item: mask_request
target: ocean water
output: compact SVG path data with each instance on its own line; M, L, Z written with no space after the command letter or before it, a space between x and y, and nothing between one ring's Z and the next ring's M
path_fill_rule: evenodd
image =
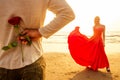
M43 42L42 43L44 52L56 52L69 53L67 41L68 36L70 32L60 31L56 33L47 39L43 38ZM105 47L106 54L107 53L120 53L120 31L108 31L110 32L106 32Z

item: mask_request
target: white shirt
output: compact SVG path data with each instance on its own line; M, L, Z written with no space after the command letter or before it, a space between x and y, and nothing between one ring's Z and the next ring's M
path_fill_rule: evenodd
M63 27L75 18L73 11L65 1L66 0L0 0L0 67L8 69L15 69L23 67L30 64L34 62L39 58L41 57L43 52L42 53L41 38L39 41L33 42L31 46L23 45L23 50L24 56L23 54L24 60L24 62L22 62L22 56L21 49L19 46L13 49L12 49L5 51L1 49L4 46L9 44L14 38L15 33L13 27L8 23L8 19L12 18L13 17L17 16L21 17L22 21L20 25L20 26L22 29L29 28L35 28L39 29L39 30L43 37L48 38L53 34ZM46 12L48 9L52 11L52 12L56 14L56 16L51 22L46 25L44 25L44 23Z

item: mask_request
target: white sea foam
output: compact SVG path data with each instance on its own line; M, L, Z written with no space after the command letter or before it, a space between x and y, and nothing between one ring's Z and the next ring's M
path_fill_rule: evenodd
M43 46L44 52L62 52L69 53L68 47L67 40L69 33L70 32L60 32L60 31L54 34L54 35L47 39L43 39ZM106 53L118 52L117 53L119 52L120 54L120 31L109 31L111 32L106 32L105 47Z

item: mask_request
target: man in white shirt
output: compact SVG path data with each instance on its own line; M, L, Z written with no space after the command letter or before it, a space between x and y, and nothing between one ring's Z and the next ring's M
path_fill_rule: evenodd
M0 80L44 80L45 78L45 62L43 57L42 54L41 38L43 37L48 38L53 34L59 30L74 19L75 17L73 10L70 7L66 2L65 0L0 0L0 43ZM20 33L24 34L26 36L30 36L28 37L32 40L32 44L29 46L22 43L24 41L21 41L22 44L19 43L18 46L12 48L9 46L10 48L11 49L5 50L3 50L3 47L8 45L15 39L16 39L16 32L14 29L13 25L9 24L8 20L14 17L19 17L20 19L20 24L19 22L20 29ZM51 22L46 25L44 25L44 22L47 10L49 10L53 12L56 16ZM19 46L22 45L22 48Z

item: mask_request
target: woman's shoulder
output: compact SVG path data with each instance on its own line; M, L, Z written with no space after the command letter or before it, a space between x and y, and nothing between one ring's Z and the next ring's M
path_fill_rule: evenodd
M104 27L106 26L102 24L99 26Z
M97 27L100 28L105 28L105 25L101 24Z

